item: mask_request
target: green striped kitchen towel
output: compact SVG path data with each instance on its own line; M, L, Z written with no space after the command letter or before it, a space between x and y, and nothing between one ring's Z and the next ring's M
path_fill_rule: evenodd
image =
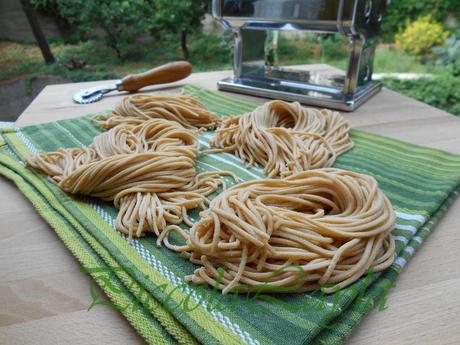
M130 240L115 230L114 221L117 211L111 204L90 198L67 195L41 175L24 168L22 163L27 155L41 151L52 151L58 148L88 145L94 136L102 132L87 117L20 128L3 129L0 145L0 173L13 180L55 230L86 270L107 293L115 307L121 311L138 331L149 343L260 344L339 344L348 336L353 328L366 313L378 303L392 285L406 263L456 196L460 181L460 156L409 144L355 130L351 134L356 147L337 159L336 167L369 174L375 177L395 208L398 222L393 232L396 239L398 256L394 264L384 272L366 276L351 286L327 297L318 292L286 295L268 294L232 294L223 296L212 288L186 284L183 277L192 272L196 267L176 253L156 246L153 236ZM246 169L241 161L231 154L224 153L198 157L197 170L231 170L243 180L263 178L263 172L257 168ZM197 97L220 115L225 116L243 113L254 108L253 104L194 87L188 86L185 91ZM214 133L206 132L199 139L204 148ZM196 221L199 216L196 211L191 216Z

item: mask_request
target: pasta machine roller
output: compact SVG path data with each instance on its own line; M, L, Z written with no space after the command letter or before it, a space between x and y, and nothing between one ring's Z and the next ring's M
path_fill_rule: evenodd
M281 99L348 111L352 111L381 89L381 83L372 80L373 62L376 39L388 0L213 0L213 15L226 29L230 29L234 35L233 76L218 82L218 89L270 98ZM278 65L271 56L271 47L277 47L272 41L278 37L277 33L286 30L310 31L320 33L333 33L346 36L349 44L348 63L344 74L334 70L319 70L312 65L296 68Z

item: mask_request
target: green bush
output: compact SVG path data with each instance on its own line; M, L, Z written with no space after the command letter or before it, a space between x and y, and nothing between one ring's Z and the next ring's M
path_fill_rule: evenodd
M310 35L288 37L290 36L280 35L278 44L277 55L278 55L280 64L306 64L320 61L324 63L334 63L338 61L346 60L348 56L348 42L346 38L338 35L316 35L312 34Z
M281 65L292 64L300 64L309 62L312 56L312 52L313 48L316 43L312 42L307 36L307 38L295 36L296 37L287 37L280 33L278 42L277 51L278 63Z
M336 35L329 35L324 38L320 40L323 58L327 60L339 60L347 58L348 54L349 43L347 38L342 36Z
M460 115L460 78L454 76L446 70L445 72L437 76L430 78L423 78L411 80L387 79L383 80L384 85L389 88L416 99L429 104L435 107L446 111L456 115Z
M460 76L460 39L458 38L458 34L452 34L449 38L445 40L443 45L433 48L433 52L437 58L435 62L436 66L445 66L452 70L452 74L456 76Z
M73 82L81 82L97 80L118 79L124 76L113 72L108 66L103 65L93 66L88 68L80 69L74 69L70 70L61 64L55 64L48 66L43 74L59 75Z
M458 20L460 17L460 8L458 0L394 0L387 6L382 25L381 37L387 42L391 42L394 40L394 36L405 26L407 20L412 21L422 16L431 15L434 20L441 22L443 22L449 13L452 13Z
M65 45L55 53L57 60L62 63L67 63L71 59L84 61L86 64L91 65L106 64L115 63L119 62L119 60L110 48L101 43L97 40L88 40L74 45Z
M192 63L200 70L209 70L213 68L218 68L223 65L229 66L232 60L232 50L233 36L227 35L220 36L214 35L206 35L198 34L193 36L189 47Z
M442 44L449 34L443 29L441 24L432 20L431 16L423 16L412 22L408 22L406 28L398 33L395 38L397 46L400 49L415 55L424 56L431 52L432 48L437 45Z

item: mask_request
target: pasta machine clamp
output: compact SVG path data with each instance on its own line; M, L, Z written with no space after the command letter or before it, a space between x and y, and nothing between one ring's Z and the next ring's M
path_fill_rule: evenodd
M218 82L218 89L264 97L295 101L316 106L333 108L348 111L353 111L381 89L381 84L377 81L372 80L372 76L376 37L379 31L385 8L388 0L213 0L213 16L227 29L233 31L234 41L233 76ZM336 33L347 37L349 44L348 63L344 74L335 72L320 70L279 66L271 56L270 46L276 46L272 41L277 39L279 30L294 30L327 33Z

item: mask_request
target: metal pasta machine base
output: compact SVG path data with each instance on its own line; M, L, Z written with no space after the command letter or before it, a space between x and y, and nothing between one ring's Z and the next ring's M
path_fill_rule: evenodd
M218 82L218 89L258 96L299 102L316 106L352 111L381 89L380 83L372 80L373 63L375 48L375 38L379 30L387 0L213 0L213 16L227 29L233 30L234 38L234 59L233 64L234 76ZM348 65L344 74L310 70L303 70L278 66L272 57L279 31L296 30L323 33L337 33L348 37L349 46Z

